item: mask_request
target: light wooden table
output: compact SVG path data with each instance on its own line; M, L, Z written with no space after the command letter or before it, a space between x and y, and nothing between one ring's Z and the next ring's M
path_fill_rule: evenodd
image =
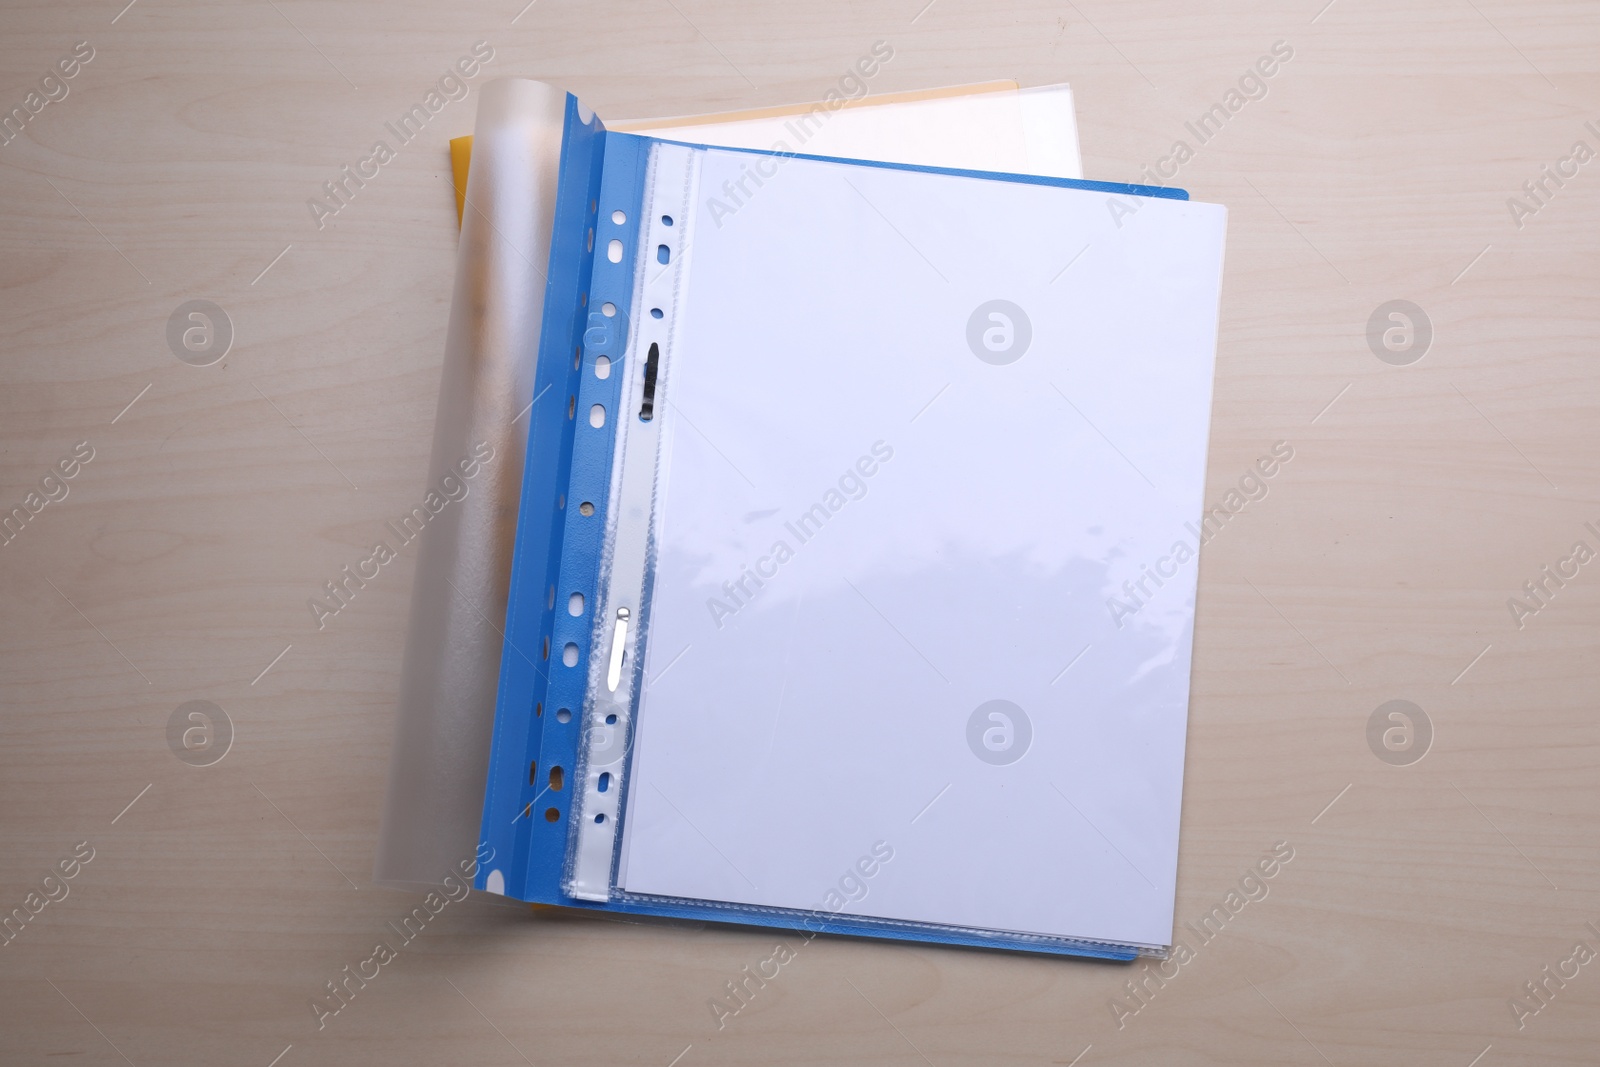
M1600 952L1600 726L1595 718L1600 562L1587 563L1519 620L1507 604L1581 542L1600 552L1599 162L1565 163L1575 142L1600 140L1600 7L1571 1L1433 0L1186 4L1145 2L736 4L710 0L574 3L209 3L14 4L0 19L0 107L12 108L81 40L94 54L0 153L0 508L18 505L62 459L75 473L0 552L0 911L61 892L0 951L0 1062L112 1064L907 1064L1574 1064L1600 1061L1600 965L1572 959L1578 941ZM495 50L482 75L531 74L565 83L604 115L671 114L814 99L879 38L895 47L875 92L1002 78L1074 85L1088 176L1128 180L1185 140L1194 151L1173 181L1232 210L1207 499L1218 502L1280 440L1294 456L1204 550L1178 901L1179 924L1200 922L1277 841L1294 857L1170 978L1155 980L1124 965L818 939L720 1030L708 1004L783 937L769 933L543 915L477 896L448 908L320 1031L308 1003L418 901L369 884L413 559L405 557L319 633L305 602L417 496L424 478L457 235L444 142L469 130L475 98L451 103L321 231L305 204L480 39ZM166 342L167 319L187 300L212 300L232 321L232 351L212 367L185 366ZM167 746L174 709L197 699L224 708L237 736L222 763L187 767ZM1368 340L1368 317L1390 300L1412 300L1431 322L1432 342L1380 361ZM1293 55L1205 144L1188 128L1281 40ZM1417 706L1410 750L1369 743L1369 720L1391 699ZM1532 202L1521 189L1547 166L1569 172Z

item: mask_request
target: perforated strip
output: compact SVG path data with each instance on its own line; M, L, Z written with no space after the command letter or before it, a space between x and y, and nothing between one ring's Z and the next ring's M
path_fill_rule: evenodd
M635 715L642 684L643 649L649 625L648 579L652 558L651 532L662 420L681 289L687 274L690 210L698 175L700 153L678 145L655 145L650 150L637 248L623 250L635 263L630 335L624 360L624 385L617 421L601 577L579 755L576 806L565 891L577 900L604 901L611 899Z

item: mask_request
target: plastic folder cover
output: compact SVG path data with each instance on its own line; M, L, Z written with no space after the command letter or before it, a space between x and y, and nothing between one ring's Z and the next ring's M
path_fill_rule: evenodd
M892 937L1121 957L1164 950L1171 940L1198 545L1189 528L1200 516L1226 212L1172 190L700 147L607 132L570 100L483 831L497 858L479 874L481 888L542 902Z

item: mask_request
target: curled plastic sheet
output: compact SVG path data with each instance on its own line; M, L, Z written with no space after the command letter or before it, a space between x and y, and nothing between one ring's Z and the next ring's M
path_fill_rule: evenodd
M539 333L566 94L540 81L505 79L485 84L479 102L427 488L444 505L426 520L419 547L388 788L373 880L388 885L431 883L474 854L486 775L514 534Z

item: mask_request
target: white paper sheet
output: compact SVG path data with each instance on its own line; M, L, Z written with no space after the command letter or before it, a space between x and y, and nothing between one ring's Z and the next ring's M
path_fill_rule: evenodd
M626 891L1157 946L1170 944L1197 560L1173 558L1201 509L1226 211L1213 205L1137 197L1119 215L1103 193L791 160L730 215L708 209L706 198L738 177L750 156L710 150L702 155L701 205L690 225L678 340L663 367L659 542L620 880ZM1142 578L1151 595L1119 619L1110 602ZM1157 588L1144 568L1171 572Z
M785 112L717 123L645 120L615 124L610 128L689 143L954 168L1082 178L1082 172L1071 86L1061 84L1023 89L1000 89L963 95L939 95L923 99L876 102L871 99L832 111L816 109L809 119Z

